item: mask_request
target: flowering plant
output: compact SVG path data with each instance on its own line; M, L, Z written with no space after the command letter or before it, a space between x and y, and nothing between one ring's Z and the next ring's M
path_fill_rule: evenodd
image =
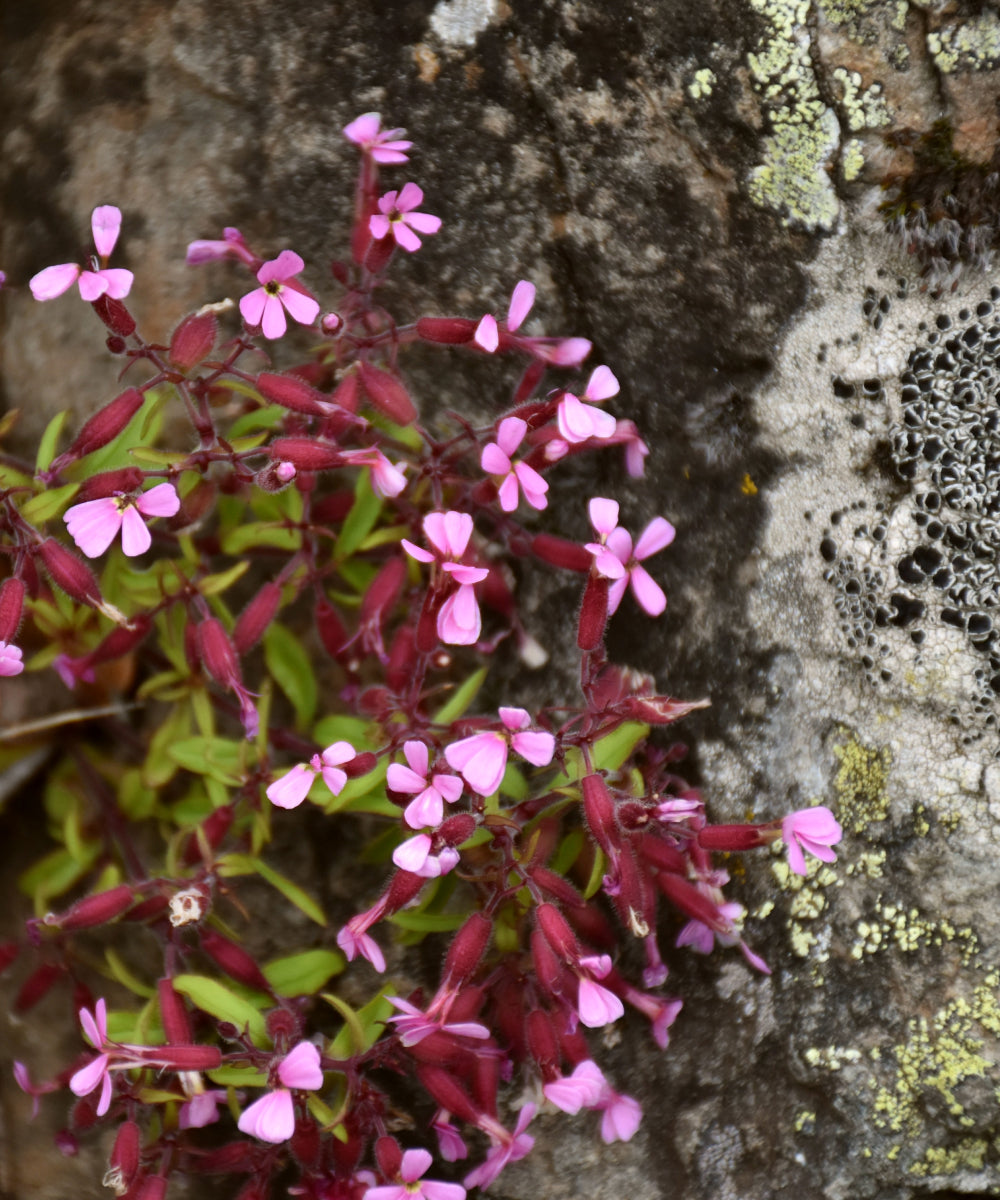
M335 307L300 281L308 266L288 248L267 260L235 229L189 245L190 264L228 259L249 287L221 327L218 303L183 318L165 345L145 339L125 304L133 275L105 266L123 222L113 205L94 210L94 269L68 264L43 269L29 282L36 301L53 301L77 282L130 382L65 444L66 413L48 425L34 462L0 454L0 677L55 671L94 737L67 739L43 792L57 846L20 880L36 908L21 941L0 947L0 966L28 963L14 1007L24 1010L67 981L90 1051L53 1081L36 1084L23 1063L15 1076L32 1099L67 1087L76 1098L63 1146L99 1123L117 1128L107 1180L120 1196L161 1198L175 1175L242 1175L248 1200L292 1167L294 1195L382 1200L410 1196L457 1200L530 1152L537 1108L598 1112L604 1142L633 1137L642 1110L605 1077L588 1034L637 1010L663 1049L682 1002L660 992L668 976L657 931L680 916L676 945L738 947L757 970L769 969L742 939L742 910L711 855L786 840L793 870L806 872L805 852L829 862L841 829L823 807L762 825L710 826L700 795L672 770L681 753L650 736L702 705L659 694L653 678L608 661L604 631L629 588L648 618L663 614L667 597L645 564L673 542L675 527L656 516L633 543L613 499L592 497L588 510L597 540L582 544L553 532L562 459L624 446L628 475L640 478L648 451L633 424L600 407L620 390L608 366L593 369L579 396L547 375L580 367L590 342L526 332L535 287L519 281L506 317L427 316L401 325L373 299L399 247L412 254L441 226L415 183L381 193L379 168L406 163L411 144L369 112L344 129L361 154L349 261L333 265ZM530 711L507 694L480 703L491 659L510 653L537 669L546 655L518 608L515 579L535 561L579 579L580 697ZM281 825L301 832L311 811L350 836L359 815L380 831L364 854L376 898L328 931L328 914L304 886L275 869L268 849ZM515 391L482 426L447 416L441 429L423 422L399 357L411 343L522 363ZM270 886L316 926L312 944L261 962L232 924L253 907L251 879ZM396 994L402 947L430 937L448 940L434 994ZM434 1116L401 1142L389 1131L407 1097L415 1115L431 1100ZM506 1082L516 1074L531 1094L515 1119L502 1117ZM635 980L619 952L625 940L638 940L646 964ZM100 929L108 939L103 960L79 948ZM113 1010L93 989L99 984L134 1000ZM453 1181L424 1179L432 1164L433 1145ZM279 371L269 359L279 341L291 364ZM330 988L352 962L351 989Z

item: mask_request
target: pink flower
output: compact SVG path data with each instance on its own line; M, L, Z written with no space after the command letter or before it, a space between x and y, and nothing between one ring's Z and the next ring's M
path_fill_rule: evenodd
M520 1111L515 1128L512 1134L502 1129L495 1131L490 1128L486 1129L494 1144L483 1163L468 1174L463 1181L467 1187L488 1187L509 1163L518 1161L526 1156L534 1145L534 1138L524 1132L536 1112L536 1105L528 1103Z
M373 967L381 974L386 968L384 956L379 946L366 931L381 918L385 911L385 901L384 897L370 909L351 918L337 934L337 943L349 962L353 961L359 954L370 962Z
M22 660L22 650L15 645L0 640L0 677L11 677L20 674L24 668Z
M192 265L234 257L251 266L260 261L248 247L240 231L233 227L226 227L223 232L223 240L197 240L189 243L186 254L186 263Z
M326 785L334 796L339 795L347 781L347 776L340 766L356 758L356 752L351 744L345 741L339 741L330 745L318 755L314 755L308 764L297 764L285 775L271 784L266 790L267 797L275 806L286 809L298 807L306 797L317 774L321 774Z
M569 1078L561 1076L543 1085L542 1091L547 1100L565 1113L575 1115L582 1108L588 1109L597 1107L607 1084L602 1072L592 1060L586 1060L577 1064Z
M282 1086L274 1089L243 1111L238 1122L239 1130L263 1141L276 1144L290 1139L295 1131L294 1105L290 1090L314 1090L323 1087L323 1078L319 1053L315 1045L304 1041L297 1044L278 1064L277 1075Z
M489 443L484 447L481 457L481 468L493 475L503 477L498 486L500 505L505 512L512 512L517 508L519 484L528 504L538 510L546 509L548 484L538 472L524 462L512 463L511 456L520 445L527 431L527 423L519 417L508 417L500 422L497 433L497 441Z
M405 539L401 543L407 554L421 562L430 563L440 560L441 570L450 575L458 587L442 604L437 616L437 632L442 641L448 644L471 645L477 641L481 632L481 617L473 585L483 581L489 573L488 568L477 568L454 561L464 556L473 528L472 516L454 511L444 513L432 512L422 522L425 535L438 552L437 556Z
M567 391L557 407L557 422L560 433L565 441L572 444L582 443L590 438L608 439L615 434L617 426L615 418L590 404L585 404L575 395ZM592 402L607 399L617 394L620 389L618 381L608 367L603 365L596 368L591 376L584 394L584 399Z
M400 164L408 161L408 157L404 152L411 148L413 142L396 139L406 131L401 128L381 130L381 114L370 112L360 116L343 128L342 132L346 138L356 144L376 162L385 165Z
M403 1151L399 1175L401 1183L369 1188L363 1200L464 1200L466 1189L458 1184L420 1179L432 1165L432 1155L422 1148Z
M794 812L785 817L781 826L781 833L786 849L789 865L795 873L805 876L807 871L803 850L825 863L836 861L836 853L830 848L841 840L843 831L830 810L824 806L816 806Z
M110 1107L113 1085L109 1067L110 1053L102 1052L86 1066L77 1071L71 1078L69 1085L72 1092L79 1097L86 1096L100 1085L101 1091L96 1111L98 1116L103 1116ZM79 1019L87 1038L95 1049L102 1050L107 1043L107 1013L105 1000L101 998L97 1001L93 1015L86 1007L79 1010Z
M60 1085L54 1082L35 1084L31 1079L28 1069L24 1063L19 1061L13 1061L13 1073L16 1082L21 1090L32 1097L32 1120L39 1113L39 1096L58 1090Z
M399 192L394 190L386 193L378 201L379 212L370 218L369 230L373 238L380 240L391 234L398 245L410 252L415 252L422 244L417 234L432 235L438 232L442 223L439 217L426 213L415 211L416 207L423 202L423 192L415 183L407 182Z
M459 852L452 847L443 847L436 856L431 853L433 841L429 835L421 833L405 841L394 850L392 857L393 861L400 869L408 871L423 878L437 878L450 872L460 861Z
M724 947L738 946L744 957L751 966L765 974L771 974L771 970L764 960L747 946L740 934L738 926L745 916L745 908L737 902L717 903L720 926L713 928L696 919L689 921L677 935L676 946L690 945L696 953L707 954L711 951L715 942ZM707 885L699 884L700 889L713 898L721 893Z
M107 205L94 208L92 216L92 232L100 263L96 258L91 260L92 271L73 263L61 264L43 269L29 280L29 287L36 301L46 301L61 295L76 281L82 299L91 302L106 294L112 299L123 299L129 293L134 277L132 272L124 269L110 269L102 266L112 252L118 239L122 218L121 210L114 206Z
M227 1091L219 1089L208 1089L193 1096L180 1107L178 1123L180 1129L204 1127L218 1120L218 1105L226 1101Z
M600 535L600 543L589 543L586 547L595 557L595 569L612 581L608 596L608 612L614 614L630 581L636 601L651 616L661 615L666 606L666 596L640 562L670 545L675 538L676 529L662 517L654 518L646 527L633 548L631 535L624 529L611 523L617 522L618 508L616 502L602 498L590 500L591 523Z
M528 281L522 279L515 287L511 296L506 322L507 331L513 333L519 328L532 308L536 293L534 285ZM495 352L499 344L499 331L496 319L488 313L482 318L477 326L473 339L479 347L489 353Z
M395 996L388 996L389 1002L400 1011L401 1015L395 1015L388 1018L394 1024L402 1045L408 1047L415 1045L431 1034L440 1033L483 1040L490 1037L488 1029L477 1022L458 1022L451 1024L446 1023L444 1013L436 1016L431 1009L426 1014L410 1002Z
M405 472L407 464L393 464L382 452L375 448L367 448L360 450L341 451L341 458L345 464L366 466L370 468L372 487L377 496L392 498L399 495L405 488L406 484Z
M56 656L52 663L53 668L68 689L74 690L79 682L93 683L95 679L95 673L91 664L89 655L73 657L63 653Z
M580 1021L589 1028L599 1028L612 1023L623 1015L624 1007L619 997L609 990L586 976L580 976L579 981L577 1011Z
M152 538L141 517L171 517L180 509L180 499L172 484L162 483L136 496L121 494L89 501L70 507L63 518L71 537L82 552L89 557L98 557L108 549L120 530L122 534L122 548L125 555L131 557L138 556L150 548Z
M498 731L485 731L453 743L445 749L445 757L449 764L462 775L470 787L480 795L489 796L498 790L504 774L508 752L508 735ZM555 748L555 738L546 731L529 730L530 716L523 708L501 707L499 713L502 722L510 736L510 744L518 754L536 766L545 766L551 762Z
M432 1128L437 1136L440 1154L445 1161L454 1162L464 1159L468 1157L468 1148L458 1131L449 1121L449 1114L444 1110L438 1110L431 1124Z
M312 325L319 313L320 305L294 277L304 269L304 263L300 256L289 250L283 250L276 259L264 262L255 276L262 286L242 297L239 303L240 311L247 325L251 327L260 326L265 338L274 339L282 337L287 327L285 312L302 325Z
M642 1118L642 1109L636 1099L616 1092L608 1086L600 1104L603 1109L601 1129L602 1140L608 1145L616 1141L629 1141L634 1135L638 1128Z
M443 819L444 803L454 804L462 794L462 780L450 775L434 774L428 783L429 757L427 746L419 740L410 740L404 743L403 752L408 765L394 763L389 766L387 774L387 784L393 791L416 795L415 799L410 802L404 812L404 820L413 830L427 826L437 827Z

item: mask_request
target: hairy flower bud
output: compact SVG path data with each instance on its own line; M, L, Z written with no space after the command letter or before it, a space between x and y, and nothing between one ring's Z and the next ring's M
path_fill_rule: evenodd
M171 337L169 351L170 362L181 371L187 371L200 362L209 354L215 344L218 328L218 322L214 313L210 312L189 314L178 325Z
M565 962L575 962L580 957L580 948L576 938L562 913L553 905L546 902L537 906L535 915L538 925L552 949Z
M758 825L725 825L706 826L697 833L698 844L707 850L728 851L742 851L768 844L778 836L778 830L766 830Z
M233 635L234 648L239 655L249 651L260 639L273 620L280 604L282 589L277 583L269 582L263 585L255 597L251 600L237 620Z
M271 403L309 416L322 416L327 410L324 396L304 381L294 376L269 373L260 373L256 381L257 390Z
M542 890L564 905L574 908L582 907L585 902L579 893L567 879L542 866L534 866L528 870L534 883Z
M44 925L66 931L75 931L102 925L113 920L127 910L134 903L135 895L132 887L126 884L122 884L107 891L83 898L61 914L48 913L43 920Z
M532 540L531 545L532 553L543 561L555 566L579 572L589 571L593 558L582 545L545 533L538 533Z
M471 1099L451 1074L439 1067L429 1064L420 1064L416 1071L419 1081L439 1106L447 1110L469 1124L476 1124L479 1114Z
M200 659L208 672L216 682L226 687L231 687L242 680L239 663L234 647L220 620L216 618L208 618L199 625L197 631L197 642Z
M90 476L82 485L75 498L76 503L80 503L121 493L137 492L145 480L145 473L137 467L127 467Z
M342 378L334 390L330 398L332 403L351 413L356 413L360 405L360 382L356 371L350 370Z
M685 875L687 871L688 861L682 853L663 839L653 834L646 834L635 840L639 855L648 863L659 870Z
M19 577L9 577L0 584L0 642L11 642L15 636L20 625L26 588L24 583Z
M315 606L314 615L317 631L326 650L332 657L336 657L345 648L348 638L346 630L335 608L325 599L319 599Z
M470 979L480 962L492 935L492 922L483 913L473 913L466 921L456 935L447 953L444 966L444 977L453 986Z
M619 840L615 817L615 808L606 784L600 776L592 774L583 779L582 790L585 816L593 837L603 851L612 856L617 852Z
M444 845L457 846L469 839L477 829L476 819L470 813L458 813L446 819L439 827L436 836Z
M532 1056L546 1075L558 1069L560 1056L558 1042L548 1013L539 1009L534 1009L527 1015L526 1022L527 1043Z
M63 973L60 967L51 963L44 963L31 973L22 985L13 1003L14 1012L21 1013L28 1011L40 1002Z
M604 576L593 573L589 576L586 586L579 616L577 640L578 648L584 651L594 651L601 645L608 617L608 602L609 582Z
M167 1193L168 1179L160 1175L146 1177L135 1194L135 1200L163 1200Z
M392 691L398 694L406 690L412 679L417 656L415 631L412 625L408 624L400 627L396 633L391 644L386 672L386 680Z
M725 923L721 917L715 904L708 898L692 883L678 875L667 872L659 872L656 878L658 887L670 901L690 918L699 921L713 929L720 929Z
M125 1194L131 1186L138 1172L141 1143L141 1132L139 1127L134 1121L126 1120L119 1127L109 1159L109 1168L102 1181L104 1186L112 1189L118 1197Z
M290 462L297 470L308 471L321 471L333 469L344 464L340 451L336 447L325 445L313 439L304 437L284 437L276 439L270 446L269 450L272 460L278 462Z
M399 1174L402 1161L402 1151L396 1138L383 1134L375 1143L375 1156L379 1169L384 1177L388 1179L395 1179Z
M253 957L242 948L223 936L209 929L202 929L200 941L202 950L215 962L218 967L232 978L250 987L269 993L270 985Z
M117 623L126 624L126 619L120 610L102 600L97 579L85 564L56 540L48 537L39 545L36 551L53 582L72 598L102 612Z
M172 981L168 978L161 978L157 983L157 989L161 1019L168 1043L189 1044L192 1038L191 1026L188 1013L183 1000L173 988Z
M398 425L408 425L416 419L417 413L411 398L402 383L393 375L362 360L358 367L362 386L373 406Z
M465 344L472 341L477 325L476 321L463 318L445 318L424 317L417 320L416 331L419 338L432 343L451 345Z
M84 424L66 452L53 463L53 468L68 464L107 445L121 434L143 404L144 396L137 388L129 388L89 418Z
M121 301L104 294L92 302L92 307L97 315L111 332L125 338L131 336L135 331L136 323L126 307Z

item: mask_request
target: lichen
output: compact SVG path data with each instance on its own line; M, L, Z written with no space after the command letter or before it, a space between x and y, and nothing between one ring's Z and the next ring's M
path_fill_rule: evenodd
M927 36L927 47L938 69L946 74L961 70L978 71L993 69L1000 61L1000 20L995 13L987 10L978 16L965 18L960 22L929 32Z
M851 138L844 145L841 158L841 168L844 181L851 182L858 178L864 166L865 160L861 142L856 138Z
M888 748L865 745L853 732L844 727L839 731L844 739L833 747L833 753L839 764L833 787L837 798L837 816L846 831L862 835L873 823L884 821L889 815L888 783L891 755Z
M927 947L941 948L948 944L959 950L964 965L970 965L979 945L974 931L967 927L957 927L947 920L937 920L925 916L915 907L906 908L880 896L875 903L874 915L856 921L854 941L850 950L851 959L857 960L893 946L903 953L911 953Z
M852 132L859 132L864 129L881 127L890 124L891 120L882 92L882 85L877 82L872 83L866 90L863 86L861 73L838 66L833 72L833 77L843 90L841 104L844 110L848 126Z
M717 80L715 73L709 68L701 68L695 72L692 82L688 86L688 93L694 100L711 95L713 87Z

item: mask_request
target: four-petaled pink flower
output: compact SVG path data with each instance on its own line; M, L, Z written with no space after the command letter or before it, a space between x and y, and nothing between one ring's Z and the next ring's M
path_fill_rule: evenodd
M201 1128L218 1121L218 1105L225 1102L228 1094L226 1090L218 1089L207 1089L194 1095L181 1106L178 1117L178 1125L179 1129Z
M277 1076L282 1086L274 1089L243 1111L238 1122L239 1130L263 1141L276 1144L290 1139L295 1131L294 1103L290 1090L316 1090L323 1086L323 1078L319 1052L313 1043L304 1041L297 1044L277 1065Z
M424 198L422 190L414 182L407 182L398 192L394 190L386 193L378 201L379 212L370 217L369 230L375 240L384 239L391 234L398 245L410 252L415 252L422 244L417 234L432 235L438 232L442 223L440 218L431 214L415 211Z
M617 421L613 416L593 406L593 402L610 398L618 393L620 386L616 378L607 366L602 365L597 367L592 373L584 393L584 400L592 402L585 405L577 395L565 392L557 407L557 422L560 433L565 441L572 444L579 444L591 438L605 439L613 437L617 428Z
M506 322L507 331L513 333L522 325L533 305L536 293L535 287L530 281L520 280L511 295ZM494 353L499 345L499 329L496 319L490 314L485 314L478 324L473 337L474 342L488 353Z
M841 840L843 830L832 813L826 806L816 806L791 813L783 819L781 827L782 838L785 843L789 866L797 874L805 876L807 871L803 850L825 863L836 861L836 853L831 847Z
M317 774L321 774L325 783L334 796L339 795L347 781L347 776L340 766L356 758L356 752L351 744L345 741L337 741L318 754L314 755L308 764L297 764L285 775L271 784L266 790L267 797L275 806L286 809L298 807L306 797Z
M121 210L114 206L106 205L95 208L92 215L92 233L100 261L91 259L91 269L85 269L74 263L59 264L44 269L29 280L29 287L34 298L39 301L50 300L62 294L77 282L81 297L91 303L106 294L113 299L123 299L129 293L133 280L133 273L125 269L111 269L103 265L112 252L118 239L122 218Z
M23 651L15 645L4 641L0 641L0 677L11 677L20 674L25 667L22 661Z
M341 458L345 464L366 466L370 469L372 487L376 495L386 498L395 498L406 488L406 463L394 464L377 448L367 448L358 450L341 451Z
M445 750L445 756L450 766L461 774L471 788L482 796L490 796L499 788L506 766L508 751L508 740L515 751L535 766L545 766L551 762L555 748L555 737L549 732L529 729L530 717L524 708L500 707L499 714L506 731L484 731L451 744Z
M96 1111L98 1116L103 1116L110 1107L113 1085L109 1067L110 1055L103 1050L108 1040L106 1001L101 997L96 1003L94 1013L85 1008L80 1009L78 1014L81 1025L88 1040L101 1053L86 1066L74 1073L69 1082L70 1089L77 1096L86 1096L100 1085L101 1091Z
M594 555L596 570L612 581L608 594L608 612L614 614L630 581L636 601L650 616L659 616L666 608L666 596L640 562L670 545L674 539L677 530L663 517L654 518L647 526L633 548L631 535L617 524L618 503L605 498L593 498L589 505L591 523L600 536L600 542L587 544L586 549Z
M260 326L265 338L274 339L282 337L287 329L285 311L298 323L309 326L314 323L320 311L320 303L293 277L304 269L304 263L300 256L291 250L283 250L276 259L264 262L255 276L262 286L243 296L239 303L240 311L247 325L253 327Z
M346 138L356 144L376 162L383 165L401 164L409 160L405 152L412 147L412 141L397 139L406 131L401 128L381 130L381 115L371 111L360 116L343 128L342 132Z
M420 833L405 841L393 851L392 861L401 869L424 878L437 878L450 872L460 862L460 854L454 847L444 846L437 855L432 854L433 840L428 834Z
M151 536L142 518L175 516L180 507L179 497L172 484L162 483L145 492L135 495L120 494L84 502L70 507L63 517L70 535L80 550L89 557L98 557L107 550L120 530L122 535L122 548L125 555L131 557L144 553L151 544Z
M508 417L500 422L497 432L497 441L489 443L484 447L481 457L481 468L493 475L503 477L498 486L499 501L504 512L512 512L517 508L519 485L528 504L538 510L546 509L548 484L536 470L522 461L513 463L511 457L521 443L527 431L527 424L522 418Z
M465 553L473 528L472 517L468 514L450 511L445 513L435 512L427 514L422 524L425 535L438 552L442 570L449 574L458 585L457 590L444 601L438 613L437 622L438 635L446 644L471 645L478 640L482 628L481 617L473 585L483 581L489 573L488 568L478 568L457 562ZM435 562L437 556L403 538L401 544L408 555L424 563Z
M387 774L387 786L394 791L415 795L404 811L404 819L411 829L419 829L427 826L436 827L443 819L444 803L455 804L462 792L462 783L460 779L452 775L434 774L428 783L429 755L427 746L419 740L410 740L404 743L403 752L408 765L394 763L389 766Z
M482 1040L490 1038L489 1030L484 1026L476 1022L464 1022L446 1023L445 1014L435 1014L432 1007L426 1014L409 1001L393 996L388 996L389 1002L400 1011L400 1015L393 1015L387 1019L395 1025L402 1045L408 1047L415 1045L434 1032Z
M598 1107L603 1109L601 1129L602 1140L608 1145L616 1141L629 1141L637 1130L642 1118L642 1109L638 1102L632 1097L616 1092L607 1085Z
M492 1128L493 1121L485 1128L493 1144L483 1163L468 1174L463 1181L467 1187L488 1187L509 1163L518 1161L526 1156L534 1146L534 1138L525 1131L536 1111L536 1105L529 1103L520 1110L514 1131L510 1133L501 1127ZM485 1115L480 1122L481 1126L487 1126Z
M364 1200L464 1200L466 1189L458 1184L421 1179L433 1162L430 1152L423 1149L411 1149L403 1152L399 1173L400 1183L371 1187L365 1192Z
M609 955L584 956L579 960L578 967L580 971L577 1006L577 1013L580 1021L589 1028L599 1028L614 1022L624 1014L624 1005L617 995L597 982L592 976L602 980L610 973L612 964Z
M607 1085L605 1078L599 1067L592 1060L585 1060L577 1064L570 1077L559 1076L543 1085L543 1094L548 1101L565 1113L575 1115L582 1108L596 1108Z

